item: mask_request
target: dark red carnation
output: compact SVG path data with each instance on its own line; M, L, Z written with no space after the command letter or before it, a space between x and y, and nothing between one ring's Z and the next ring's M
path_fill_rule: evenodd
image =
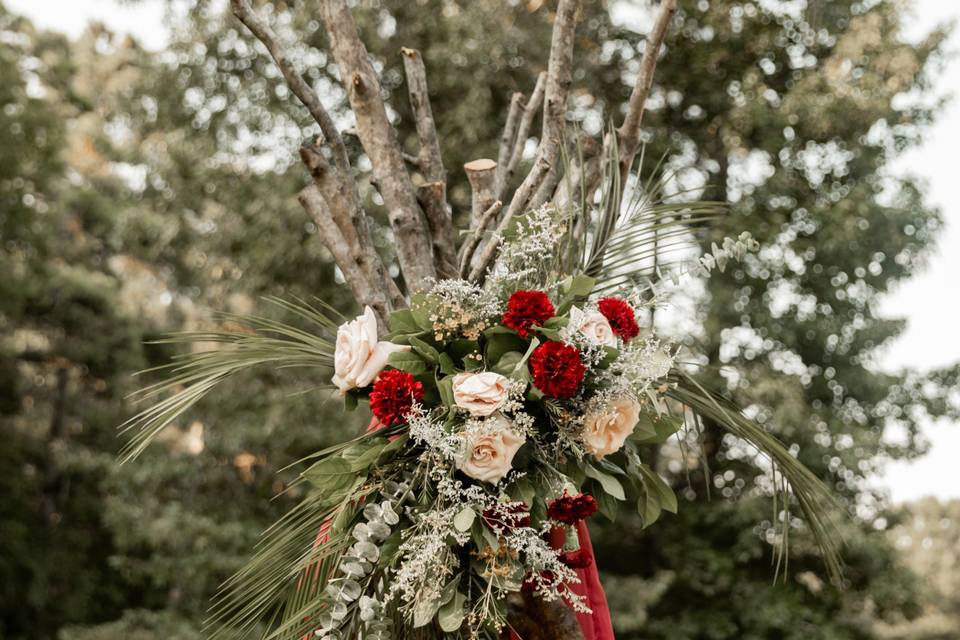
M507 311L503 314L502 322L506 326L517 331L521 337L526 338L532 326L541 325L555 315L555 308L545 293L541 291L518 290L511 295L507 304Z
M560 557L561 562L571 569L584 569L590 566L593 561L592 555L584 549L580 549L576 551L563 552Z
M575 524L578 520L575 509L575 498L565 492L562 496L548 503L547 513L548 517L555 521L565 524L571 525Z
M584 493L580 493L574 500L574 510L576 515L579 520L584 520L594 515L598 509L598 504L592 495Z
M383 425L401 424L406 422L406 416L415 402L422 400L424 392L423 384L415 379L411 373L395 370L386 370L381 373L375 382L369 398L372 412Z
M569 398L576 394L584 376L585 368L580 358L580 353L577 348L558 341L547 341L537 347L531 356L529 362L529 368L532 374L534 386L547 396L560 399Z
M526 504L520 503L511 503L509 504L501 504L484 511L481 516L484 523L492 530L498 533L505 531L510 531L516 528L529 527L531 523L529 509Z
M639 327L636 321L634 309L628 304L622 300L610 297L599 300L598 305L598 309L603 316L608 320L614 333L626 342L639 335Z
M576 495L570 495L565 491L563 495L548 504L547 515L553 520L568 525L572 525L593 515L597 510L597 504L593 496L585 493L580 493Z

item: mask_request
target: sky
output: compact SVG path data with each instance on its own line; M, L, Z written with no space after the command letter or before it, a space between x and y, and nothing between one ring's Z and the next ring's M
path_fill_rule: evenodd
M922 145L906 153L890 167L891 173L916 175L926 180L928 201L941 208L947 227L940 240L939 249L923 272L901 285L887 297L882 308L885 315L908 318L908 329L880 357L880 367L892 372L904 367L924 370L946 366L960 360L960 333L957 329L960 306L960 248L960 198L955 195L957 176L956 150L960 141L960 100L959 96L943 110ZM2 0L10 10L28 16L37 26L63 32L73 37L79 36L90 21L101 21L115 31L131 33L148 49L161 50L170 36L163 23L164 0L144 0L132 5L110 0ZM912 462L891 462L876 482L876 486L887 489L893 502L907 501L931 495L943 498L960 498L960 474L956 455L960 450L960 424L942 421L925 425L924 434L931 446L928 454ZM915 15L906 26L905 38L916 41L939 24L952 20L960 21L960 2L953 0L914 0ZM943 95L960 86L960 55L938 76L936 91ZM951 36L949 50L960 54L960 31Z

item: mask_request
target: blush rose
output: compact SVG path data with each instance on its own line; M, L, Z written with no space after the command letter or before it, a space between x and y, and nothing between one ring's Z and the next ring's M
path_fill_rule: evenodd
M593 344L610 347L617 347L617 338L607 318L598 311L585 311L573 306L570 312L570 320L571 326L581 333Z
M586 417L582 437L587 452L600 459L621 449L629 436L633 431L639 419L640 405L635 399L628 397L623 397L612 400L603 408L590 412Z
M365 387L371 384L377 376L385 367L391 353L401 351L409 351L411 347L378 340L378 331L376 318L372 309L367 305L363 314L352 321L345 323L338 328L334 359L335 374L332 379L333 384L337 386L342 396L351 389Z
M502 407L509 395L509 378L490 371L477 373L460 373L454 377L452 385L453 396L455 404L469 412L473 417L488 417Z
M458 469L470 477L480 481L496 484L512 469L512 462L516 453L526 440L514 431L512 423L505 417L498 415L488 420L488 424L492 422L491 429L467 436L467 447L462 459L458 461Z

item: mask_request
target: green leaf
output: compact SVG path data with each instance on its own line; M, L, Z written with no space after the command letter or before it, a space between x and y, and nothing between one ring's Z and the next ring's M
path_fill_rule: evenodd
M523 360L524 354L518 351L511 351L504 354L492 367L492 371L508 377L513 373L516 368Z
M662 511L660 503L655 493L644 488L640 489L640 496L637 503L637 512L641 516L643 528L647 528L658 520Z
M508 352L515 351L522 354L526 349L528 343L513 333L498 333L488 337L485 352L486 361L489 365L497 362Z
M464 605L466 601L466 596L457 590L452 599L444 605L438 612L438 618L439 624L442 630L447 633L453 633L461 627L465 614Z
M411 336L409 339L410 343L414 350L421 355L425 359L432 364L438 364L440 359L440 355L436 348L419 338Z
M453 376L447 376L437 381L437 386L440 396L442 402L447 408L451 408L455 406L454 396L452 388L453 380Z
M388 439L379 437L371 440L363 441L344 450L342 454L342 459L348 463L351 471L356 472L364 471L370 468L379 458L381 453L388 444Z
M665 442L680 429L683 423L681 418L664 414L659 415L645 412L640 414L640 418L631 439L638 444L659 444Z
M439 358L439 365L442 373L450 375L455 375L457 371L454 361L447 353L440 353Z
M660 504L663 509L671 513L676 513L678 508L677 498L671 487L655 472L647 466L644 465L640 467L640 471L643 477L644 487L648 493L655 493Z
M597 469L589 464L585 464L583 469L586 476L598 481L605 492L618 500L625 500L625 495L623 487L619 481L613 476Z
M400 309L391 313L388 322L389 327L391 332L402 334L419 333L421 330L411 310L409 309Z
M570 276L561 284L561 288L564 294L574 297L588 297L596 285L596 279L585 275Z
M344 409L346 412L350 412L356 409L358 405L358 398L356 394L352 392L349 392L343 395L344 405Z
M472 508L466 507L456 514L453 521L454 527L459 531L464 532L468 531L471 527L476 515Z
M431 600L427 600L423 599L416 601L413 610L413 627L416 628L422 627L430 623L440 606L439 597Z
M601 493L595 497L598 504L598 512L610 521L615 522L619 509L618 501L613 497L606 493Z
M427 372L427 363L419 356L415 353L403 351L391 353L388 357L388 364L399 370L408 372L415 375L421 374Z

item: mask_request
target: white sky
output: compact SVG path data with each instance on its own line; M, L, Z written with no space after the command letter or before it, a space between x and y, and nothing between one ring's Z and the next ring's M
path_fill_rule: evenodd
M886 315L909 318L908 330L887 351L881 361L884 368L893 371L901 367L932 368L945 366L960 360L960 251L960 198L956 194L958 175L956 156L960 135L960 101L959 97L943 111L922 147L912 150L897 161L893 168L894 173L908 173L926 178L929 186L927 193L930 202L941 208L947 223L946 232L940 237L939 250L925 271L896 290L882 306ZM91 20L101 21L115 31L129 32L149 49L162 49L169 36L163 23L164 5L163 0L143 0L135 5L123 4L114 0L0 0L12 11L28 16L38 26L78 36ZM931 445L930 454L911 463L893 462L877 483L888 488L894 502L932 495L943 498L960 497L960 466L957 455L960 450L960 424L943 421L925 426L924 432ZM915 0L916 16L908 26L907 38L918 39L937 25L952 19L960 22L960 3L955 0ZM938 78L938 91L943 95L960 86L960 60L958 56ZM960 53L960 33L953 33L949 49Z

